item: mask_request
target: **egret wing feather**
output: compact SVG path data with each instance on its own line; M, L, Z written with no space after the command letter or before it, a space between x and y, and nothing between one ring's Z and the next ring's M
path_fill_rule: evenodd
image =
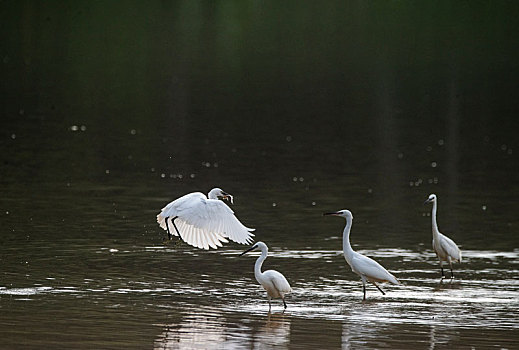
M193 192L195 193L190 193L183 196L173 201L168 204L161 210L161 214L165 217L169 217L182 216L185 211L189 211L192 208L197 206L199 202L205 200L206 198L204 194L199 192Z
M284 297L284 295L290 293L292 290L288 282L284 276L279 272L275 270L268 270L263 272L263 276L269 281L275 289L276 293L274 294L279 294L279 297Z
M217 245L215 239L216 237L213 235L208 235L208 243L211 248L216 249L217 249Z
M182 238L185 242L198 248L205 249L209 249L209 247L217 246L221 247L223 243L227 243L228 241L224 236L218 233L214 232L207 231L184 222L180 218L175 220L183 224L178 226L182 236Z
M268 270L271 271L271 276L268 277L270 277L272 282L278 291L284 295L284 294L289 293L292 291L291 287L284 275L274 270Z
M183 213L187 210L189 210L190 206L195 205L201 200L206 199L205 195L199 192L187 194L171 202L165 206L157 216L157 222L159 223L160 227L166 230L166 226L165 219L183 216ZM170 232L178 237L178 235L171 224L170 227ZM179 225L176 226L179 227Z
M400 282L391 273L387 271L384 267L374 260L366 256L356 253L351 262L351 266L353 271L359 274L364 276L370 280L381 282L390 282L394 284L399 284Z
M202 209L193 214L193 225L210 232L216 232L238 243L244 244L248 244L252 242L252 238L254 234L250 233L255 230L245 226L237 219L232 210L226 204L219 200L215 200L207 199L203 204Z
M448 237L442 234L441 233L440 239L440 243L441 247L451 258L452 259L461 262L461 252L460 250L454 241Z

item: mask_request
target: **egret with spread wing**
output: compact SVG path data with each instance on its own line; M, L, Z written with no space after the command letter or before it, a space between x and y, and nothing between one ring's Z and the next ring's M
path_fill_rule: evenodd
M268 254L268 248L264 242L257 242L252 247L240 254L240 256L260 247L261 253L255 264L255 278L267 292L269 304L269 313L271 309L271 298L281 298L283 301L284 307L286 310L287 306L285 300L285 295L291 292L292 290L286 278L280 272L273 270L269 270L261 272L262 265Z
M433 237L432 244L434 250L440 262L441 273L443 278L445 277L443 269L443 261L447 261L449 264L451 272L451 279L454 278L452 267L452 262L455 261L461 262L462 258L462 255L460 250L454 241L446 236L439 232L436 216L437 212L437 196L432 193L424 203L424 204L433 202L432 215L432 233Z
M346 218L346 226L343 232L343 250L345 259L350 266L353 272L360 276L363 284L363 292L364 296L362 300L366 300L366 281L371 282L381 293L385 295L385 293L377 284L377 282L389 282L395 284L401 283L397 279L375 260L356 252L352 249L349 238L353 219L352 213L348 210L341 210L341 211L329 213L325 213L324 215L340 216Z
M169 239L172 239L172 235L179 236L182 240L191 245L201 249L217 248L222 246L222 243L227 243L229 239L238 243L245 244L249 244L252 240L254 229L244 226L236 217L231 208L217 198L228 199L233 204L233 197L219 188L214 188L209 192L207 197L202 193L196 192L185 195L171 202L163 208L157 216L157 221L161 227L168 232ZM171 229L169 222L174 226Z

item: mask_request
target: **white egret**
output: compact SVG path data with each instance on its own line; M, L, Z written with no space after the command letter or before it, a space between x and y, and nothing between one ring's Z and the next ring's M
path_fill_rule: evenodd
M202 193L196 192L185 195L171 202L163 208L157 216L157 221L161 227L168 232L169 239L172 239L172 234L178 236L187 243L201 249L205 249L221 247L222 243L227 243L229 239L238 243L245 244L249 244L252 240L254 230L243 225L236 217L230 208L217 198L228 199L233 204L233 197L219 188L214 188L209 192L207 197ZM173 225L174 231L170 230L168 219Z
M340 210L340 211L329 213L325 213L324 215L338 216L346 218L346 225L343 234L343 249L345 260L350 266L353 272L360 276L363 284L363 300L366 300L366 281L371 282L384 296L385 292L377 285L377 282L389 282L395 284L399 284L400 282L382 266L376 261L353 250L350 243L350 234L353 218L352 213L348 210Z
M440 262L441 273L443 279L445 276L443 269L443 261L448 262L450 267L451 273L451 279L454 278L452 267L452 262L455 261L462 262L462 255L460 250L454 241L441 233L438 228L436 216L437 214L437 196L434 194L430 194L428 198L424 203L424 204L433 202L432 215L432 234L433 238L432 243L433 248Z
M268 254L268 248L266 244L262 242L257 242L251 247L239 255L242 256L248 252L258 248L261 250L261 255L256 261L254 270L256 279L267 292L269 304L269 313L271 309L271 298L282 298L284 306L285 310L287 307L285 300L285 295L291 292L292 290L286 278L280 272L273 270L269 270L261 272L262 265Z

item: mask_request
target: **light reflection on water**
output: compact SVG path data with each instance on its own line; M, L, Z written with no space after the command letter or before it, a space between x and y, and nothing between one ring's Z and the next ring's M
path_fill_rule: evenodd
M290 326L290 316L280 313L269 314L262 320L255 320L251 323L232 323L223 313L211 308L199 308L187 311L181 322L164 325L160 325L165 331L157 338L154 345L155 349L172 349L241 348L261 348L265 346L281 346L285 347L289 346Z
M134 300L146 314L146 321L154 332L154 347L167 349L204 348L260 348L264 346L278 346L288 348L297 344L309 348L314 345L339 346L345 348L397 346L403 348L413 348L419 342L430 349L453 340L457 335L470 341L474 332L489 331L518 333L519 325L516 315L519 311L519 281L505 276L517 275L517 270L508 270L517 264L519 252L466 251L467 262L455 266L460 278L441 280L434 254L428 250L416 254L404 249L367 250L362 252L394 268L404 257L410 267L394 271L403 283L402 285L385 285L386 296L368 286L368 300L363 303L361 281L346 266L340 251L328 250L279 250L274 248L269 259L273 266L284 265L283 271L291 283L294 291L287 300L288 308L285 313L279 300L273 300L273 313L269 316L266 295L253 277L252 269L255 258L235 260L240 250L224 250L220 253L196 251L186 247L176 250L168 246L147 246L142 248L121 249L113 258L127 265L137 251L143 254L135 263L144 264L158 254L168 251L160 262L168 261L173 266L195 258L202 261L217 268L212 273L200 274L197 282L191 276L160 270L150 273L149 268L138 280L119 269L119 278L92 279L84 278L73 284L67 284L67 279L48 278L39 285L30 287L0 287L0 300L5 303L7 298L23 302L81 298L92 301L94 306L118 311L122 317L132 317L134 311L128 307L126 300ZM314 265L320 269L324 263L327 269L333 266L341 271L333 278L324 276L310 277L298 276L299 265L305 265L307 269ZM175 321L160 323L152 321L170 317L175 314ZM403 338L389 336L392 332L404 334ZM94 260L98 250L88 248ZM501 345L505 345L511 340L504 336ZM500 266L489 268L497 258ZM331 331L322 333L316 330L320 327ZM224 266L230 266L230 273L225 273Z

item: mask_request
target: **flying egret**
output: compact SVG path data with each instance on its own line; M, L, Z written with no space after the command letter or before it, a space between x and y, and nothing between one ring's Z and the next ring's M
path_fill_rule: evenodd
M161 227L168 232L169 239L172 239L172 234L178 236L187 243L198 248L208 250L210 247L215 249L222 246L222 242L227 243L229 239L238 243L245 244L249 244L252 239L254 229L244 226L236 217L230 208L217 198L228 199L233 204L233 197L219 188L213 188L206 197L203 193L197 192L187 194L171 202L163 208L157 216L157 221ZM170 229L169 220L173 225L174 231Z
M451 279L454 278L452 267L452 261L462 262L462 255L460 250L454 241L446 236L439 232L436 216L437 212L437 196L434 194L430 194L428 198L424 203L424 204L433 202L432 215L432 234L433 238L432 243L433 248L440 262L441 273L443 279L445 276L443 269L443 261L447 261L449 264L451 272Z
M239 255L242 256L248 252L258 248L261 250L261 255L256 261L254 271L256 280L258 281L267 292L269 304L269 313L271 310L271 298L282 298L285 310L287 307L285 300L285 295L291 292L292 290L287 280L280 272L273 270L269 270L261 272L262 265L268 254L268 248L266 244L262 242L257 242L251 247Z
M324 215L338 216L346 218L346 225L343 234L343 250L346 261L350 266L353 272L360 276L363 284L363 300L366 300L366 281L370 282L385 296L385 292L375 283L380 282L390 282L394 284L399 284L400 282L382 266L376 261L353 250L350 243L350 233L353 218L352 213L348 210L340 210L340 211L329 213L325 213Z

